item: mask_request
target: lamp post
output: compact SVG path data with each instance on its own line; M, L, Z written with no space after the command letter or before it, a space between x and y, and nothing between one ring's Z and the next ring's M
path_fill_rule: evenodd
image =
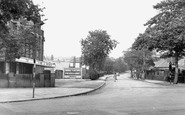
M33 65L34 63L33 68L33 79L32 84L33 82L32 86L33 84L33 93L32 98L36 97L35 96L35 82L36 68L36 38L37 40L36 31L36 27L35 26L37 25L34 24L34 38L35 36L33 47L34 45L33 50Z
M34 65L33 66L33 94L32 98L34 98L35 92L35 77L36 71L35 73L36 69L36 60L37 59L33 58Z
M36 43L37 36L36 29L39 25L40 26L44 24L44 21L48 20L46 19L44 20L39 23L34 24L33 28L34 26L33 30L34 28L34 34L35 38L33 46L33 64L34 62L33 69L33 85L32 83L33 87L33 93L32 98L36 97L35 96L35 86L36 82L35 84L36 69L36 56L37 52L36 54L37 46L37 41Z

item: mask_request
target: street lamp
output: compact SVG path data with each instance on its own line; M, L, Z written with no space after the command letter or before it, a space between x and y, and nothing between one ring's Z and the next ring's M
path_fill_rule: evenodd
M46 19L45 19L39 23L34 24L34 33L35 37L33 51L33 64L34 62L33 69L33 93L32 98L36 97L35 96L35 82L36 68L36 49L37 51L36 47L36 43L37 45L36 40L37 38L36 27L40 26L44 24L44 21L48 20Z

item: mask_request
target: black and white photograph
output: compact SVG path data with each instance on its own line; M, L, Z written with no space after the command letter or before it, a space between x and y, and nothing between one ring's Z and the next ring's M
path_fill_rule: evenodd
M0 0L0 115L185 115L185 0L94 0Z

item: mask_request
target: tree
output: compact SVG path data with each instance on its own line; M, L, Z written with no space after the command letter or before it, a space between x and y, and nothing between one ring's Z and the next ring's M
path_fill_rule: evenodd
M135 39L134 43L133 43L131 48L135 50L146 50L144 49L152 51L153 49L153 45L157 43L152 39L150 39L152 34L151 31L150 32L147 28L144 33L140 33L136 39Z
M104 64L104 68L103 71L104 71L108 74L112 74L113 72L117 72L121 73L126 71L127 70L127 66L125 62L124 61L123 57L115 58L117 59L113 58L107 57Z
M115 71L121 73L126 71L127 70L127 66L123 59L123 57L118 57L120 58L115 59L113 67L115 68L113 68L114 70Z
M174 83L177 83L178 81L178 61L181 57L185 56L185 11L185 1L183 0L167 0L163 1L154 6L154 8L160 11L159 14L158 14L149 20L146 24L148 26L147 30L149 31L150 35L149 40L147 41L154 43L151 45L149 45L150 47L151 48L161 52L164 52L162 56L163 57L174 57L175 59L175 76Z
M134 66L135 64L134 65L135 61L134 54L133 55L132 51L126 51L124 55L124 60L126 63L128 68L131 72L131 77L133 77Z
M22 56L28 55L32 55L33 53L33 48L39 50L40 47L37 45L39 41L38 37L39 33L35 31L37 30L36 29L33 24L30 25L28 21L24 19L21 19L17 21L12 22L14 23L13 26L16 25L15 29L14 27L12 27L8 28L9 32L5 37L4 35L3 42L3 47L5 50L6 55L5 56L5 61L12 61L16 58L18 58Z
M54 57L55 56L51 55L51 61L54 61Z
M19 27L19 30L15 29L9 28L9 22L14 23L13 21L17 20L24 19L27 21L32 21L35 26L44 22L41 20L41 16L43 16L39 13L43 10L43 8L39 8L38 6L33 4L32 0L0 0L0 41L1 43L0 50L5 49L6 49L6 55L8 55L8 58L6 59L10 59L20 57L20 53L21 47L24 45L20 43L25 43L23 39L23 38L27 39L28 37L32 36L32 38L35 38L35 36L31 35L31 32L35 31L35 27L34 30L32 26L32 29L34 31L27 30L29 29L22 26L21 25L21 30ZM29 32L29 36L28 34ZM25 34L27 35L24 35ZM30 40L31 42L31 39Z
M145 73L147 69L151 66L155 66L154 65L152 58L152 53L150 51L146 50L137 50L131 49L133 50L127 51L124 55L124 60L127 64L127 65L131 72L131 77L133 77L133 70L136 70L136 77L139 78L141 77L140 74L143 74L143 78L145 78Z
M42 9L44 8L39 8L36 4L35 6L32 0L0 0L0 22L3 26L5 30L6 28L6 26L7 22L11 21L13 18L13 20L18 19L22 18L21 17L25 18L29 20L31 20L35 23L37 23L41 21L41 16L40 11L44 10Z
M112 74L114 69L114 63L115 59L113 58L107 57L104 63L104 67L103 70L104 71L108 74Z
M94 31L89 31L89 36L88 34L87 38L81 40L82 52L83 58L84 56L84 64L89 66L90 68L90 70L96 70L98 71L102 69L103 63L104 63L106 58L110 52L110 51L114 49L118 43L116 40L111 40L110 35L108 35L106 31L102 30L96 30Z

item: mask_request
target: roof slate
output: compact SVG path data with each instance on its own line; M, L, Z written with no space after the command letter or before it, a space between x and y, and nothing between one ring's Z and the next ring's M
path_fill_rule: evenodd
M154 61L155 65L154 67L157 68L168 68L169 66L169 60L167 59L160 59L159 61L155 62ZM180 69L185 69L185 58L182 58L184 59L180 59L178 62L178 65Z

